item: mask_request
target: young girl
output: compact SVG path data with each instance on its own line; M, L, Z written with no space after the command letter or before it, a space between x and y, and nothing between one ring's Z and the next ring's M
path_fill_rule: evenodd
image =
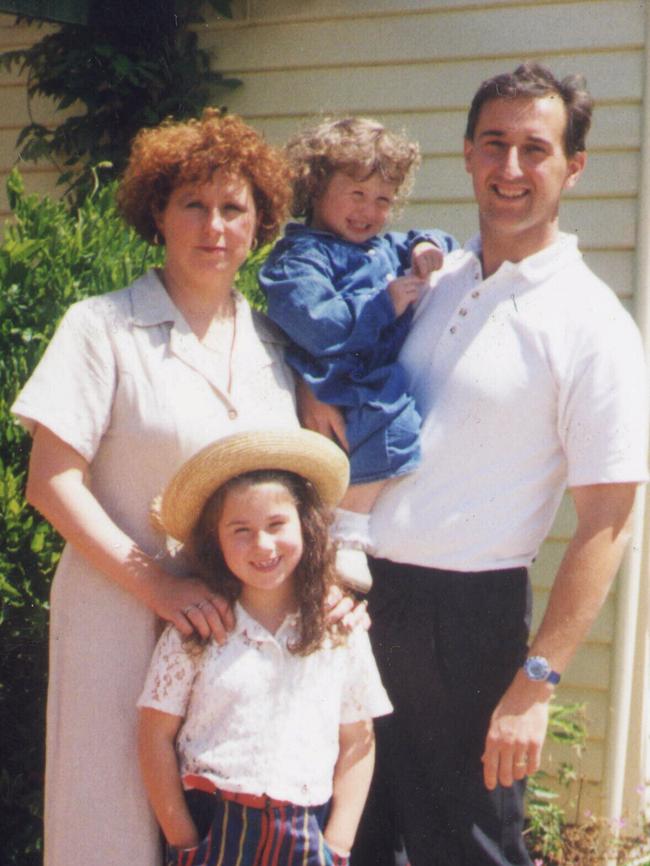
M420 417L397 358L412 320L414 306L432 271L441 267L443 254L458 246L451 236L436 230L381 235L397 200L404 197L420 158L418 146L368 118L351 118L324 122L292 139L285 149L295 172L293 215L305 217L305 224L290 223L261 270L260 281L268 299L268 315L286 332L292 343L285 356L320 401L336 405L344 413L353 487L346 494L333 531L342 548L336 562L346 582L367 590L370 580L363 549L370 550L369 513L386 480L412 471L418 465Z
M327 866L346 863L368 791L374 758L373 717L391 712L391 706L380 681L365 630L354 631L345 639L327 628L324 617L326 593L333 579L332 553L328 541L329 507L340 501L348 482L348 460L337 446L318 434L303 430L235 434L206 447L180 469L163 494L159 519L168 534L182 542L203 579L233 603L237 626L223 646L211 639L202 646L186 641L171 624L159 640L140 701L139 751L148 796L168 843L168 863L183 866L263 866Z

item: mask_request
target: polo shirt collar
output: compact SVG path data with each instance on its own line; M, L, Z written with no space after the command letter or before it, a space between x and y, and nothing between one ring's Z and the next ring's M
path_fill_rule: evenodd
M578 236L560 232L555 242L517 263L505 261L491 277L497 278L501 276L515 277L532 285L540 284L568 265L581 259L582 255L578 249ZM481 252L481 239L479 233L467 242L465 250L480 259Z

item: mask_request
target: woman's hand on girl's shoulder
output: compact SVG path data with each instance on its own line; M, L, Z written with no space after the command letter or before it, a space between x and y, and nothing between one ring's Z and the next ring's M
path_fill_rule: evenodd
M210 591L203 582L197 579L180 578L164 572L156 584L156 597L153 601L152 607L158 616L174 625L182 635L188 637L196 632L203 640L212 636L220 645L227 641L229 632L234 628L235 620L232 608L223 597Z
M329 590L326 602L328 609L326 619L329 624L339 623L346 629L351 631L357 628L370 629L371 621L367 609L367 604L365 600L360 601L349 594L345 594L341 587L334 585Z

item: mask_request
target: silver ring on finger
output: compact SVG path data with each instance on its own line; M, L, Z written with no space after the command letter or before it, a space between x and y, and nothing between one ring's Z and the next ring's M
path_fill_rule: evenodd
M192 604L188 605L182 609L182 613L186 616L189 612L189 611L198 606L195 604Z

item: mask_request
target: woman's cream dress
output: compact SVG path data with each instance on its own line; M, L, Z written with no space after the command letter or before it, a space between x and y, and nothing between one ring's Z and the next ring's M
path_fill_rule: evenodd
M90 463L90 488L113 520L147 553L155 555L163 544L149 522L149 504L182 462L211 440L244 429L297 425L291 374L282 362L282 341L276 331L239 296L237 303L230 393L220 390L221 377L215 376L216 357L200 344L152 270L125 290L77 303L66 314L40 364L17 399L13 411L31 432L36 424L44 425L79 452ZM52 585L46 769L45 866L159 866L159 834L141 783L136 752L136 705L156 638L155 614L89 564L70 544L65 549Z

